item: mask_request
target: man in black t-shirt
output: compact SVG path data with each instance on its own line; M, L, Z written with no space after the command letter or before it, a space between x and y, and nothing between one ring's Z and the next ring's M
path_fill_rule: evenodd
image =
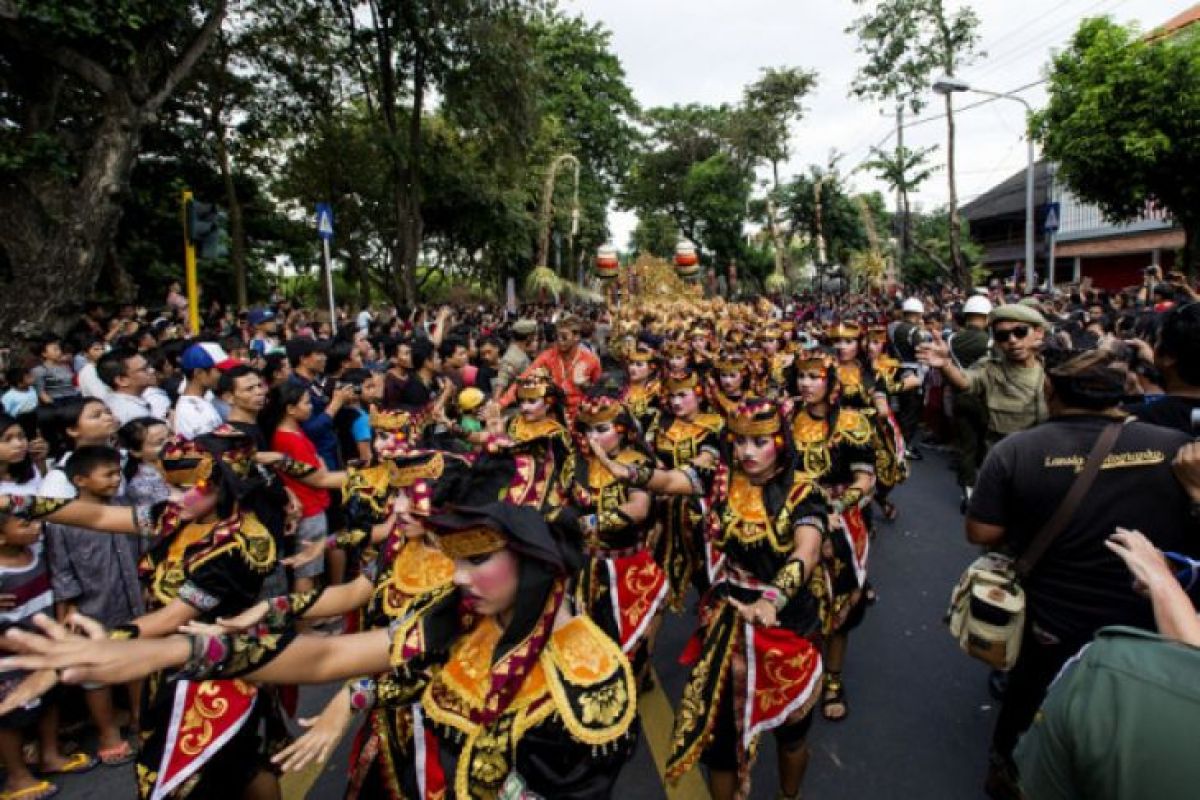
M992 741L993 755L987 788L991 797L1016 797L1004 789L1016 777L1011 754L1021 733L1029 726L1048 686L1065 662L1104 625L1128 625L1153 629L1154 621L1150 603L1134 592L1123 564L1104 545L1117 526L1141 530L1162 550L1197 551L1189 498L1172 473L1171 460L1189 438L1180 432L1128 420L1085 498L1023 583L1027 598L1027 626L1019 659L1012 670ZM993 447L981 468L968 510L967 538L975 544L1007 548L1019 556L1055 512L1078 475L1102 429L1126 418L1117 408L1124 386L1124 372L1110 354L1091 350L1047 369L1047 399L1052 419L1034 428L1010 435Z
M1128 412L1142 421L1179 430L1194 436L1200 435L1192 421L1193 413L1200 409L1200 302L1191 302L1165 312L1154 349L1154 363L1162 374L1166 396L1127 407Z

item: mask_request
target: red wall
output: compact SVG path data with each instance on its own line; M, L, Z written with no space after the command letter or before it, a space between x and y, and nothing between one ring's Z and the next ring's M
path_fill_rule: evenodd
M1152 263L1152 255L1148 253L1143 253L1096 257L1083 257L1081 263L1081 278L1090 277L1095 287L1111 290L1119 290L1142 282L1144 269ZM1165 250L1160 253L1160 265L1164 273L1174 267L1175 252L1170 250ZM1062 262L1059 261L1059 273L1062 274Z

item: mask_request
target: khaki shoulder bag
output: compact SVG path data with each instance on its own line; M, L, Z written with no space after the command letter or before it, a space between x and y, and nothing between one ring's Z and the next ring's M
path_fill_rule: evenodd
M988 553L975 560L961 576L951 595L950 605L945 619L954 637L963 651L997 669L1008 670L1014 665L1019 654L1025 625L1026 599L1021 583L1070 520L1097 476L1103 461L1112 450L1123 426L1121 422L1113 422L1100 433L1083 468L1060 505L1017 560L1000 553Z

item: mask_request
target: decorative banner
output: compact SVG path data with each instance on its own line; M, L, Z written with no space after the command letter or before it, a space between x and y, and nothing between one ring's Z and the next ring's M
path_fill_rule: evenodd
M619 274L620 264L616 248L610 244L605 244L598 248L595 263L595 271L598 278L605 281L615 279Z
M677 244L675 252L674 263L676 274L682 279L689 280L695 278L699 273L699 258L695 246L691 241L684 239Z

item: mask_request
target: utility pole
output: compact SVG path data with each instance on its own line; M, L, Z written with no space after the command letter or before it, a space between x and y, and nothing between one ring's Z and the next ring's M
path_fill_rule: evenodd
M904 211L904 195L907 190L907 172L901 168L900 180L897 184L896 193L897 244L896 257L896 277L898 281L903 282L903 265L905 264L908 220ZM904 105L899 103L896 110L896 164L903 166L904 150Z
M181 194L181 215L183 223L185 250L185 276L188 301L188 315L190 332L193 336L200 334L199 315L199 300L196 252L190 225L190 218L189 207L193 199L193 194L190 190L184 189Z

